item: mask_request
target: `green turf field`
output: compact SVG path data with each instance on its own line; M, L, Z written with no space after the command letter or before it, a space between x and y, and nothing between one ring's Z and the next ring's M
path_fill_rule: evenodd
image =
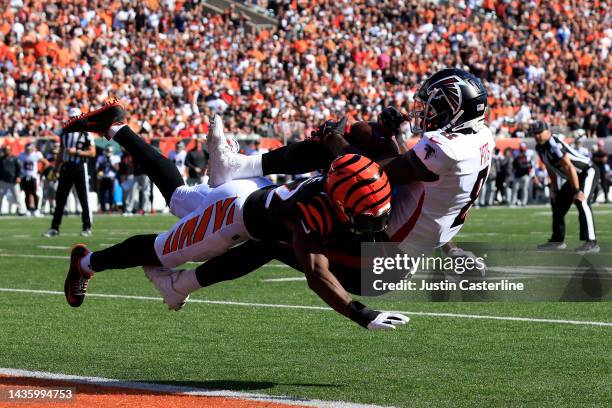
M0 290L0 367L44 371L141 381L194 385L206 388L408 407L553 406L612 406L612 327L529 321L477 319L472 315L482 315L604 322L612 322L612 303L408 303L365 299L369 306L431 314L413 314L409 324L394 332L369 332L330 311L216 303L190 303L179 313L167 311L160 300L89 296L81 308L72 310L55 291L62 291L67 265L68 247L82 240L96 250L131 235L163 230L174 222L170 216L121 218L97 216L92 237L83 240L79 235L79 221L75 216L65 219L61 237L47 240L39 235L47 229L50 219L0 218L0 288L52 291L48 293ZM201 290L193 299L279 305L324 306L301 280L270 281L266 279L299 277L298 272L272 264L242 279ZM549 208L511 208L473 209L457 241L541 243L549 237ZM151 297L159 296L140 269L100 272L90 284L89 293ZM612 207L599 206L594 208L600 241L612 243ZM577 246L577 215L574 210L568 215L568 246ZM436 313L454 313L466 316L441 316Z

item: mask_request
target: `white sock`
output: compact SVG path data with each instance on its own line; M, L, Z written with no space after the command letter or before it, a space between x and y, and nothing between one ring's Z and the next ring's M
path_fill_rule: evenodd
M237 157L239 166L236 170L233 176L234 179L243 179L255 177L263 176L262 161L262 155L252 155L248 156L239 154L239 157Z
M111 140L119 130L125 126L127 125L125 124L118 124L116 125L112 125L109 129L107 133L107 135Z
M202 287L197 279L195 270L194 269L188 270L181 271L179 277L175 280L173 284L173 288L179 293L186 295L190 294L194 292Z
M93 252L90 252L80 260L80 268L85 272L89 273L93 273L94 271L91 267L90 261L92 256Z

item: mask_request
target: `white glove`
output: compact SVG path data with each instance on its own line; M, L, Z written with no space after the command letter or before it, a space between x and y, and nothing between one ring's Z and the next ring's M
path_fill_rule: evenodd
M398 313L386 312L380 312L376 318L368 323L367 328L369 330L394 330L397 326L406 324L410 320L409 317L403 315Z

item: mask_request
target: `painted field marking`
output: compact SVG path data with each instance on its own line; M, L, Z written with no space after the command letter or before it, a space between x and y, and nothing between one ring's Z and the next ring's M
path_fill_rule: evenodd
M40 249L59 250L67 250L71 248L67 246L59 246L43 245L39 245L36 247Z
M395 311L396 312L409 315L439 317L460 318L494 320L507 321L516 321L540 323L549 323L592 326L608 327L612 327L612 322L606 322L575 320L554 319L505 316L481 315L455 313L433 312ZM241 302L198 299L189 299L188 303L212 304L238 306L269 308L332 311L331 308L319 306L292 305ZM155 301L162 301L160 297L92 293L88 293L87 297ZM64 293L59 291L12 288L0 288L0 292L25 293L57 295L64 295Z
M271 403L270 408L286 406L303 406L325 408L382 408L381 406L337 401L325 401L321 400L282 396L226 390L214 390L196 387L119 380L107 378L82 376L7 368L0 368L0 375L15 377L23 377L46 380L67 382L85 385L147 391L153 393L160 393L207 397L217 397L238 400L243 400L266 403Z

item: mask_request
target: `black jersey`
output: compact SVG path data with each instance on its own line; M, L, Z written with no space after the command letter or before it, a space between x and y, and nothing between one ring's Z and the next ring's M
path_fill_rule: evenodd
M336 232L343 229L334 214L334 210L324 190L324 178L320 176L304 179L299 179L287 184L276 186L271 186L258 190L250 195L245 203L244 210L244 218L245 226L251 236L256 239L289 242L291 238L291 233L285 222L290 222L301 226L306 234L315 234L324 241L330 240Z

